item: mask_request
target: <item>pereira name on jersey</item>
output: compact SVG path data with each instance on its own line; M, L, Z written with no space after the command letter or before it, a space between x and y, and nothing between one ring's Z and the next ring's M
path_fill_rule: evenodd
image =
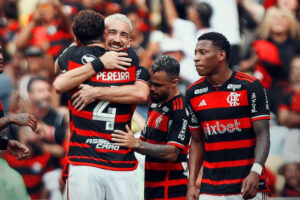
M187 158L188 144L190 137L189 133L187 132L188 126L187 128L188 123L187 112L181 95L179 95L163 105L152 103L149 110L149 116L147 120L146 125L141 134L141 140L156 144L166 144L173 145L181 149L181 152L176 161L173 162L146 155L145 166L145 199L162 199L181 198L185 197L187 190L186 186L188 181L187 176Z
M233 72L231 78L220 87L213 87L204 76L200 80L189 86L186 95L187 103L187 107L189 111L189 126L190 130L197 130L204 133L205 151L203 166L204 168L200 192L202 193L224 195L240 193L243 180L249 173L254 162L254 154L256 142L256 136L252 127L252 123L257 120L266 120L270 119L268 102L265 90L259 81L252 76L239 72ZM268 190L265 181L265 173L260 177L259 190L262 191Z
M115 145L111 140L111 134L114 129L125 130L125 125L130 123L135 106L130 104L120 104L108 101L99 101L89 104L82 112L72 107L72 101L70 98L68 104L71 111L71 124L70 122L71 134L70 145L68 155L68 161L72 164L83 164L113 170L134 170L137 166L137 162L132 150ZM125 71L117 70L103 70L85 82L87 85L96 86L117 87L126 84L133 84L137 80L149 81L149 74L146 69L138 66L138 58L134 51L128 48L127 52L129 56L133 61L132 65ZM83 47L71 46L59 57L58 64L63 71L71 70L89 62L98 57L104 54L106 50L98 46ZM143 71L139 77L137 77L137 71ZM70 92L70 96L78 90L75 89Z

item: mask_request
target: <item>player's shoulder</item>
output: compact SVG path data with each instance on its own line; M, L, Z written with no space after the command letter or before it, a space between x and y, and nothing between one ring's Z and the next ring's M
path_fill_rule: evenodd
M243 82L252 83L257 80L258 80L257 78L249 74L242 72L239 71L235 72L234 78Z
M170 110L174 111L172 112L177 112L184 111L185 109L185 101L184 97L180 94L176 96L171 100L170 104L169 102L169 106Z
M186 96L189 96L193 94L195 90L198 90L202 88L207 88L206 81L205 83L206 77L204 76L198 79L198 80L191 84L187 87Z

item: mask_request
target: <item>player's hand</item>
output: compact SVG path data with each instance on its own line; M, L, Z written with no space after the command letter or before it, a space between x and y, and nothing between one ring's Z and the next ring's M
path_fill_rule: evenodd
M132 59L127 57L128 55L127 53L123 52L118 52L111 51L107 52L99 58L102 62L104 65L105 69L119 69L125 71L126 71L126 65L127 67L131 66Z
M11 122L17 125L24 126L28 126L33 130L35 130L37 126L37 118L33 115L26 113L21 113L19 114L14 114L10 115Z
M15 140L9 140L8 143L7 147L7 151L11 154L17 157L18 161L19 160L23 159L27 157L29 153L29 151L28 147L21 143Z
M85 84L80 84L78 87L79 90L75 93L73 94L71 98L73 101L72 106L80 111L84 109L87 105L95 101L96 99L96 92L94 92L95 87Z
M254 198L257 194L259 186L259 177L260 175L253 171L250 172L250 173L243 182L241 192L243 199L250 199Z
M129 148L133 148L138 146L139 141L140 140L135 138L133 133L130 129L128 125L126 125L126 132L119 130L114 130L114 133L110 136L112 136L112 141L114 141L116 145L121 146L123 146Z
M198 200L199 198L199 191L196 186L197 185L188 185L188 189L186 199L189 200Z

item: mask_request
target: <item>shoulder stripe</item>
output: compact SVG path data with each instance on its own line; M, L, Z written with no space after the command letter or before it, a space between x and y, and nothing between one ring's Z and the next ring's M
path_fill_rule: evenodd
M235 78L236 78L240 80L244 80L249 82L252 83L255 81L253 80L248 78L242 77L240 77L236 75Z
M201 83L205 80L205 76L202 77L197 81L189 85L187 89L188 89L197 84Z
M183 109L183 102L182 98L178 99L180 100L180 109Z
M243 77L251 79L256 80L257 78L249 74L243 72L239 72L239 71L235 74L241 77Z

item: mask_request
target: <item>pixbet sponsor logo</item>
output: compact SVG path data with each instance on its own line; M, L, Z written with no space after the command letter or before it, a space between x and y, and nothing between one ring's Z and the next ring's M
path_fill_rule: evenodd
M224 124L219 121L217 121L213 124L214 123L204 123L204 124L203 128L207 139L210 136L215 135L227 133L241 132L242 130L240 127L240 122L236 119L231 123Z

